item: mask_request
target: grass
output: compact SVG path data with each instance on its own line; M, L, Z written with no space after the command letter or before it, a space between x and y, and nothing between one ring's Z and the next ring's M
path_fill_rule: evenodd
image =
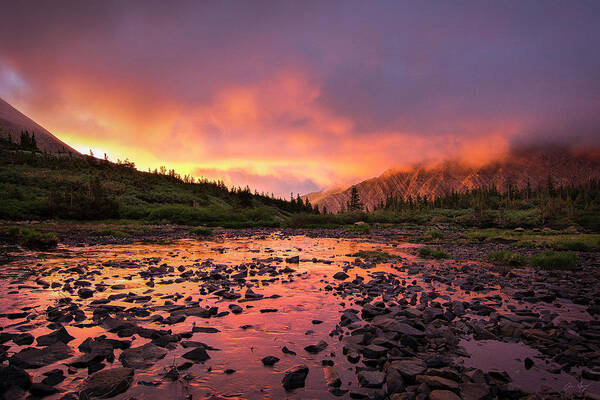
M549 250L531 256L529 261L532 266L539 268L550 270L564 270L575 269L577 266L577 256L571 252L557 252Z
M344 231L350 233L364 234L368 234L371 232L371 228L368 224L364 223L362 224L358 224L348 225L344 227Z
M438 247L439 248L426 247L422 247L419 251L419 255L422 257L426 258L441 259L447 258L450 256L448 254L444 252Z
M368 260L376 262L384 262L388 261L394 257L390 254L381 250L361 250L353 254L350 256Z
M42 233L31 229L13 226L9 227L0 228L0 236L5 243L16 243L27 248L37 250L45 250L54 248L58 245L59 241L58 237L53 233Z
M444 239L444 235L441 231L437 230L429 230L422 235L418 237L417 237L416 241L419 242L432 242Z
M201 236L203 237L210 236L213 234L213 230L211 228L205 227L197 227L190 230L189 233L196 236Z
M509 242L518 247L533 248L544 248L558 250L585 251L600 251L600 234L584 233L574 233L574 229L570 228L559 230L545 229L527 230L521 232L510 229L489 228L487 229L472 229L462 234L462 238L468 242L474 244L486 242Z
M131 235L129 233L119 230L108 228L100 228L102 229L97 229L91 232L90 231L90 235L103 237L110 236L114 237L121 238L129 237Z
M502 264L513 266L521 266L526 264L526 259L524 256L520 255L508 250L501 250L489 254L487 258L490 261Z

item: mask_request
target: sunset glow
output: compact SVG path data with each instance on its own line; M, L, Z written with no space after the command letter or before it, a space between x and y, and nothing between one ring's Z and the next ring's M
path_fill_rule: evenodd
M526 4L463 2L450 8L444 3L428 8L405 2L381 2L370 8L360 2L316 2L306 7L284 2L269 3L189 2L175 9L162 2L132 3L124 9L118 2L74 3L66 14L50 3L37 4L21 2L3 7L0 50L0 96L83 153L106 154L112 160L129 158L142 170L163 165L197 177L220 178L233 185L250 185L256 189L287 196L289 192L306 193L379 175L387 169L458 156L476 164L498 156L515 143L536 143L576 138L578 144L597 144L600 122L598 26L591 9L598 11L597 2L546 2L542 14L534 2Z

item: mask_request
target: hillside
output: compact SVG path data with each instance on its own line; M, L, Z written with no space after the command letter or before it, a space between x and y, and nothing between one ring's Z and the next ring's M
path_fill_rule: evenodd
M11 137L13 141L18 142L22 131L27 131L30 135L34 134L37 146L39 150L57 154L60 153L72 153L74 156L80 154L68 145L58 139L54 135L31 119L0 98L0 138L7 139Z
M543 148L514 151L504 158L479 167L468 166L458 161L446 161L432 167L419 166L407 171L388 170L379 176L356 184L360 198L365 207L372 210L390 197L406 199L427 196L429 199L453 192L462 193L470 189L494 186L503 192L510 185L521 190L529 183L530 187L545 186L550 178L556 186L582 183L593 178L600 178L600 158L591 154L574 153L564 148L547 147ZM337 212L345 207L350 198L351 188L343 190L334 190L327 193L312 193L307 196L312 203L331 212Z

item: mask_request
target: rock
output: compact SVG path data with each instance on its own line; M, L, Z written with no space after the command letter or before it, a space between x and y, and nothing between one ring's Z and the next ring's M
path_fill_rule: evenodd
M133 381L134 371L132 368L124 368L118 367L116 368L106 369L95 373L88 377L82 384L80 388L79 397L80 400L85 400L96 397L97 398L110 398L126 391Z
M292 390L296 388L304 387L306 378L309 372L309 368L305 365L299 365L285 371L284 378L283 376L282 383L283 387L287 390Z
M12 341L17 345L21 346L25 345L29 345L33 343L34 338L31 334L27 333L22 333L24 334L19 334L12 337Z
M243 312L243 308L238 305L234 304L230 304L229 307L232 313L237 314L239 314Z
M421 375L416 376L416 382L421 383L425 383L429 387L433 389L441 389L458 390L458 383L454 381L444 378L437 376Z
M151 343L148 343L142 346L134 348L130 348L123 351L119 357L119 360L124 367L139 369L143 369L151 367L157 361L165 357L167 353L165 350Z
M457 395L451 391L447 390L433 390L429 395L429 400L461 400L461 398Z
M53 394L58 393L57 389L51 386L41 383L32 383L32 384L29 390L32 395L39 397L44 397L49 396Z
M583 368L581 373L583 378L586 379L596 381L600 381L600 370L596 370L585 368Z
M65 378L65 377L62 370L58 369L54 369L54 370L44 373L43 375L47 377L42 380L43 384L51 386L54 386L62 382Z
M286 347L288 346L284 346L282 349L282 352L286 354L294 355L298 354L297 353L293 351L288 348Z
M327 365L323 367L324 377L326 382L328 386L334 387L338 387L341 386L342 382L340 377L338 373L333 366Z
M61 360L71 357L73 353L69 346L61 342L58 342L50 346L43 348L35 348L31 347L23 349L18 353L9 358L9 363L12 365L27 369L31 369L40 368L54 363Z
M399 333L399 334L412 336L417 338L424 337L425 333L405 323L395 320L394 318L382 315L383 316L378 316L373 319L373 324L385 331L389 331Z
M278 357L272 356L267 356L262 359L262 363L266 366L271 366L278 362L280 360Z
M39 336L36 340L39 346L48 346L57 342L68 343L76 338L72 337L63 326L61 328L53 332L43 336Z
M388 368L386 372L386 383L387 389L389 394L397 393L401 393L405 391L404 380L401 375L396 369L392 368Z
M378 358L383 357L387 354L388 350L387 348L373 344L371 344L361 349L361 351L365 358L373 359L377 359Z
M0 366L0 394L6 392L9 388L14 387L18 387L24 390L28 390L32 383L31 376L22 368L10 365L11 366Z
M82 288L78 290L78 295L80 298L85 299L92 297L94 293L93 290L92 290L88 288Z
M378 371L360 371L358 374L358 380L361 386L369 388L380 388L383 384L385 380L385 373Z
M292 257L286 258L285 262L286 261L288 263L299 263L300 259L299 260L299 256L294 256Z
M412 359L399 360L395 360L391 362L390 367L396 370L404 377L410 379L414 379L417 375L421 375L426 371L427 367L424 361L416 358L410 358Z
M325 341L321 340L315 345L310 345L305 347L305 350L310 353L315 354L316 354L328 347L328 345Z
M333 278L339 280L344 280L348 278L350 276L341 270L333 275Z
M462 400L481 400L485 399L489 396L490 390L488 385L484 383L463 383L460 387L460 392Z
M182 357L195 362L203 362L211 358L208 354L204 346L199 346L188 352L184 354L183 355Z

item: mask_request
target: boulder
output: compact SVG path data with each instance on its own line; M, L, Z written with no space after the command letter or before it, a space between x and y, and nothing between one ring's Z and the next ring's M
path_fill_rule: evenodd
M130 386L133 380L134 372L133 368L124 368L118 367L116 368L106 369L95 373L89 376L82 384L80 388L79 397L80 400L86 400L92 398L110 398L126 391Z

